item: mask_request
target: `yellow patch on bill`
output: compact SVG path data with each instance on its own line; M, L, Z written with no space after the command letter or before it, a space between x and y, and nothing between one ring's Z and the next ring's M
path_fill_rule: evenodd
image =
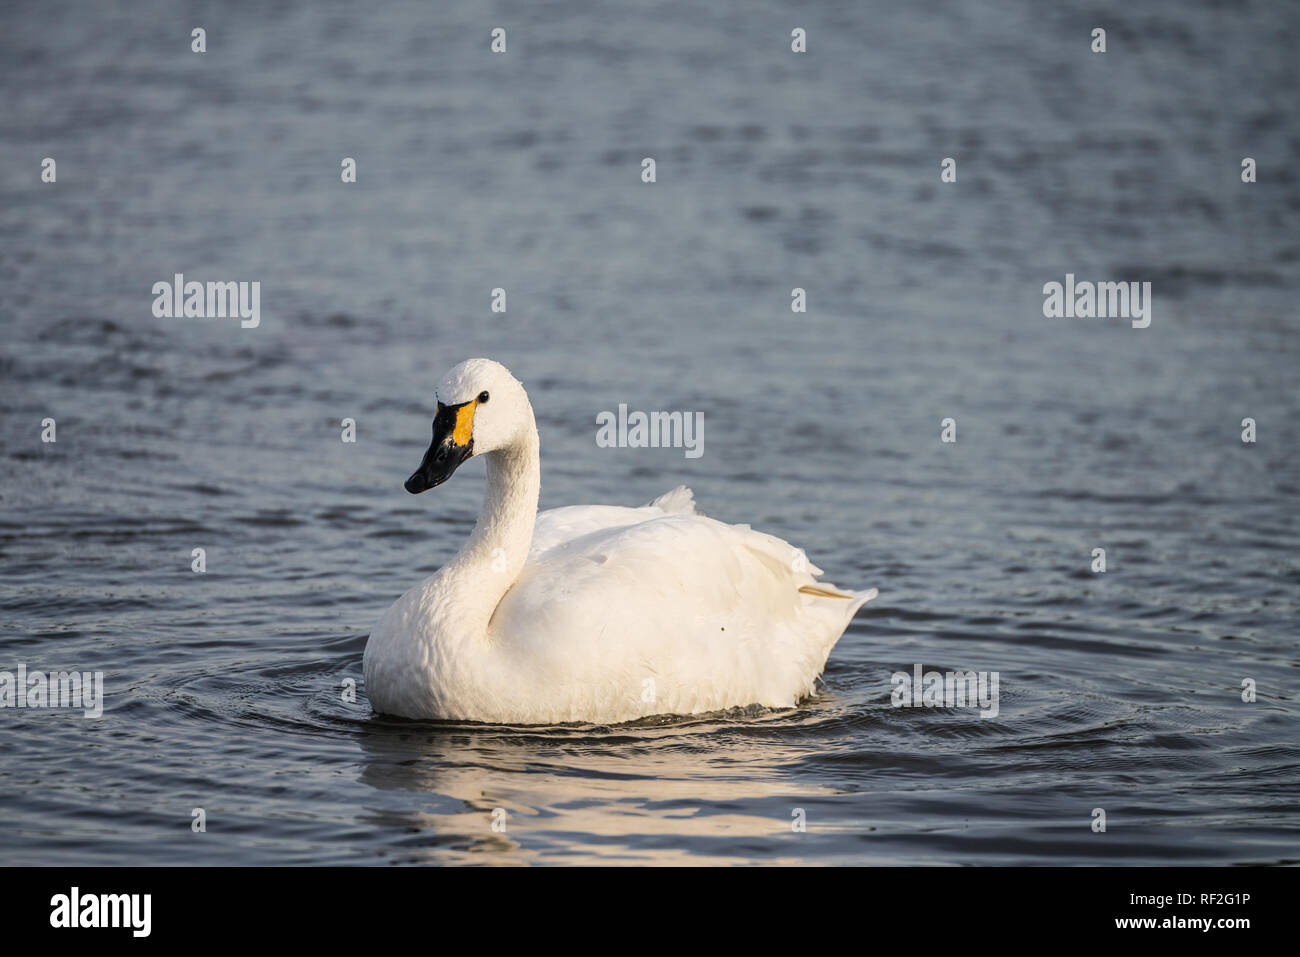
M472 437L474 412L477 402L468 402L456 410L456 420L452 438L454 443L459 446L468 445Z

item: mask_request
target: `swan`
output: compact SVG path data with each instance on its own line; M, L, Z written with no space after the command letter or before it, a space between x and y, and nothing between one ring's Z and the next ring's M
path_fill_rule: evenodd
M816 579L822 573L797 549L773 536L706 517L696 511L691 491L682 485L640 508L586 504L537 512L540 487L539 437L531 404L521 383L499 362L475 357L452 368L437 388L431 445L404 488L415 495L444 483L470 456L486 459L486 493L476 526L458 554L430 577L406 591L384 614L367 641L363 665L366 692L375 711L404 717L518 724L615 724L654 715L703 713L753 705L788 709L812 692L830 652L858 609L878 594L875 588L849 593Z

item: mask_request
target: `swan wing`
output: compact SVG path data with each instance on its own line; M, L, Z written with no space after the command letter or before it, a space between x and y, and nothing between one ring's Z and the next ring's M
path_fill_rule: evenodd
M534 549L521 574L497 608L489 628L490 641L523 670L510 684L538 700L517 702L522 709L549 703L552 721L576 720L568 715L599 714L607 721L628 720L648 714L700 712L754 704L786 708L811 691L831 649L855 611L875 592L844 592L815 578L820 572L787 542L740 525L728 525L689 511L668 511L654 504L633 510L598 506L556 510L548 547Z
M596 531L622 528L641 523L665 514L696 514L693 495L690 489L682 484L642 507L595 505L569 506L538 512L528 561L532 561L552 548Z

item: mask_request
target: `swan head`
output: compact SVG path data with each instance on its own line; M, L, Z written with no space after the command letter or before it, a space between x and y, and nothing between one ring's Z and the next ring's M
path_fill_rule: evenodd
M405 483L407 492L417 494L444 483L463 462L474 456L510 448L535 429L532 411L522 384L501 364L486 358L473 358L458 364L445 375L436 391L437 406L432 426L432 441L420 465Z

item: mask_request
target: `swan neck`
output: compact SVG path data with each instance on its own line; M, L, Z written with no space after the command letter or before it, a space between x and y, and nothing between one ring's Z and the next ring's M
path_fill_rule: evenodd
M522 569L531 546L540 492L540 466L537 436L535 429L514 445L486 454L486 489L478 520L470 537L452 563L452 575L467 577L468 593L477 596L472 609L466 609L475 619L470 626L476 631L484 631L501 599L514 583Z
M522 566L531 543L540 493L540 472L537 442L524 442L514 446L489 453L486 462L486 488L483 504L470 542L503 549L508 563L515 564L515 576Z

